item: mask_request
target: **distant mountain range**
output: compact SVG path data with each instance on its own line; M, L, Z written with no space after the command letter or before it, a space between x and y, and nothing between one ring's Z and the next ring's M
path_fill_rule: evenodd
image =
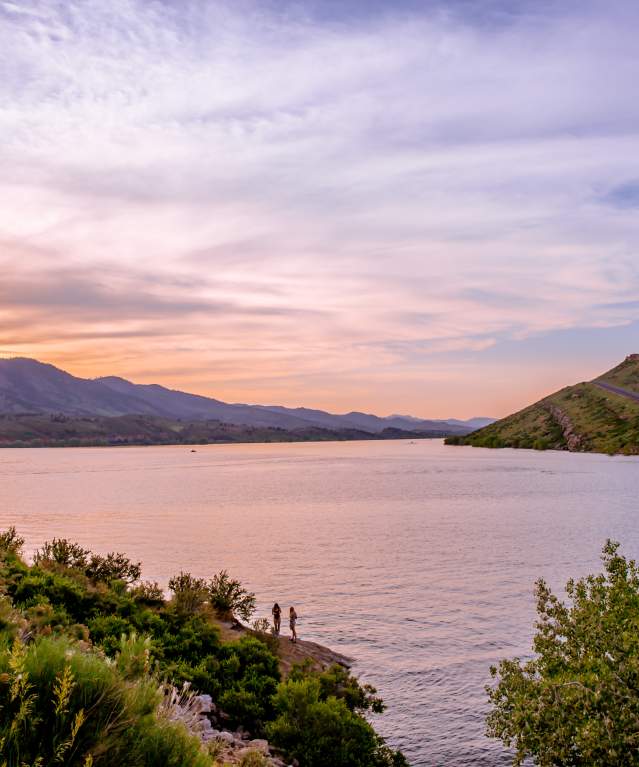
M162 430L175 431L166 421L195 423L205 422L257 429L283 430L298 436L303 432L322 430L335 433L350 432L357 439L359 434L388 436L392 433L426 436L464 435L492 420L484 417L467 420L428 420L402 415L383 417L357 412L340 415L312 409L225 403L215 399L174 390L156 384L148 385L136 384L122 378L110 376L91 380L76 377L49 364L26 358L0 359L0 414L5 424L13 422L11 442L17 441L20 431L19 425L29 423L39 439L46 439L50 424L62 422L41 416L64 416L68 419L101 419L100 439L110 431L109 420L136 415L135 428L145 433L144 440L151 439L159 422L163 423ZM143 429L139 416L151 419ZM232 432L237 437L241 432L236 429ZM195 430L202 435L202 426ZM0 422L0 442L3 437ZM124 428L121 420L117 428Z
M483 447L503 447L549 449L590 452L639 454L639 354L631 354L620 364L595 379L564 388L516 413L469 434L452 436L446 440L448 444L462 444Z

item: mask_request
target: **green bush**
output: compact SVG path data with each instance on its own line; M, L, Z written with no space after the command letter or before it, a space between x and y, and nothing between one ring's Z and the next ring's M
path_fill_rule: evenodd
M134 563L122 553L112 552L104 556L94 553L67 539L55 539L45 542L41 549L37 550L34 556L34 563L45 568L55 565L73 569L85 574L91 581L109 583L115 580L121 580L127 583L132 583L139 579L141 572L141 563Z
M514 749L514 765L521 765L528 756L541 766L553 765L603 767L639 765L638 729L639 715L639 569L636 562L618 554L618 544L608 541L603 550L604 573L567 583L568 604L561 602L541 579L536 585L538 618L534 647L536 655L531 661L505 660L491 670L498 683L487 690L493 708L488 717L488 734Z
M161 587L155 582L145 581L132 588L130 592L133 599L137 602L144 605L157 607L164 603L164 593Z
M66 639L40 638L27 647L17 640L0 653L0 741L6 767L61 764L68 767L117 764L121 767L181 767L187 764L197 767L209 767L212 763L202 749L199 739L189 735L183 727L162 720L155 715L161 696L158 686L148 677L138 678L135 684L126 683L115 666L110 665L97 655L80 650Z
M213 577L208 586L209 597L211 604L221 617L232 617L238 616L248 623L255 610L256 599L254 594L244 589L240 581L232 579L225 569Z
M138 580L141 574L141 564L133 562L123 554L118 552L112 552L104 556L92 554L85 569L85 573L92 581L101 581L107 583L117 580L123 581L126 583L132 583Z
M264 723L273 717L274 712L272 700L280 680L278 661L263 643L254 637L244 636L239 641L223 645L220 654L220 664L217 679L219 686L217 694L220 706L231 718L232 723L236 725L241 724L253 731L261 731Z
M88 626L92 641L103 649L107 655L112 656L117 652L120 646L121 637L133 633L135 629L130 621L117 615L100 615L89 621Z
M386 747L362 714L384 710L372 687L360 685L347 671L338 667L314 675L308 667L294 669L289 682L280 687L279 663L263 630L229 642L222 641L213 614L250 616L256 598L223 570L209 583L182 572L169 582L174 597L167 602L158 584L130 584L130 578L140 576L136 566L120 554L98 557L66 539L55 539L41 548L32 567L19 558L19 536L11 529L3 538L6 550L0 558L0 588L8 596L0 601L0 733L0 752L10 767L115 765L200 767L211 762L184 729L157 712L160 682L179 686L188 682L193 690L211 695L231 727L241 726L258 736L270 730L290 758L299 757L305 767L318 765L386 767L405 764L401 756ZM16 671L20 658L8 646L18 636L30 636L33 644L21 648L25 674ZM56 690L66 684L72 691L65 712L55 708ZM300 685L305 694L296 694L294 685Z
M7 531L0 533L0 553L8 553L16 555L20 553L25 541L26 540L18 535L15 527L11 526Z
M269 739L291 759L296 759L306 767L401 767L408 764L400 754L388 748L365 719L350 709L344 700L331 695L324 698L319 678L313 677L291 680L281 684L275 697L276 719L268 724L266 728Z
M355 677L346 669L336 663L328 669L321 672L312 672L310 663L294 666L288 679L297 681L305 679L310 675L315 676L320 684L320 697L324 700L331 696L342 699L351 711L364 712L369 710L375 713L382 713L385 709L382 699L376 696L377 690L370 684L361 685Z
M177 611L181 613L190 614L197 612L204 604L207 598L208 594L206 582L202 579L193 577L190 573L181 572L178 576L172 577L169 581L169 588L173 593L173 604Z
M242 757L239 767L269 767L269 762L264 754L256 750L250 751Z
M78 544L67 539L55 539L48 541L43 544L42 548L36 551L34 555L34 564L38 565L43 564L52 563L80 570L84 570L88 563L88 558L91 552L85 549Z

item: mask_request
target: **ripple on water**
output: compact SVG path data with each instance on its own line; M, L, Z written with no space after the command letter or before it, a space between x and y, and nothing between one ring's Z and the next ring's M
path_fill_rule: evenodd
M500 658L528 655L534 614L533 583L541 574L555 587L598 566L598 553L607 536L621 540L628 554L639 555L639 531L635 522L639 483L638 460L558 453L445 447L440 441L275 445L210 446L193 453L182 447L0 451L0 526L16 524L32 549L53 536L67 536L101 552L119 548L144 562L144 577L166 583L171 574L185 568L202 577L227 567L259 595L259 614L268 615L273 600L298 606L300 634L356 658L356 672L379 688L390 708L374 722L393 744L402 747L414 767L497 767L510 763L501 746L483 737L489 666Z

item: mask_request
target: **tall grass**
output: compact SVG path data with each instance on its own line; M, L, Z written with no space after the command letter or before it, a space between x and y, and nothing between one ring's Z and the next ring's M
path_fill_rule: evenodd
M122 767L210 767L211 763L199 740L178 723L168 722L156 716L162 693L151 677L142 675L133 681L127 681L116 664L106 660L97 653L81 650L70 639L41 637L27 646L17 637L0 652L0 750L2 767L45 767L56 765L67 767L87 767L118 764Z

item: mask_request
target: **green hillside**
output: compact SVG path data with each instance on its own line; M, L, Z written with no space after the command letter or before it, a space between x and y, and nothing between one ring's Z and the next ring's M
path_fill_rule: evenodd
M502 447L571 450L569 451L639 454L639 353L627 357L621 364L594 380L567 387L516 413L463 437L448 437L447 444L497 448Z

